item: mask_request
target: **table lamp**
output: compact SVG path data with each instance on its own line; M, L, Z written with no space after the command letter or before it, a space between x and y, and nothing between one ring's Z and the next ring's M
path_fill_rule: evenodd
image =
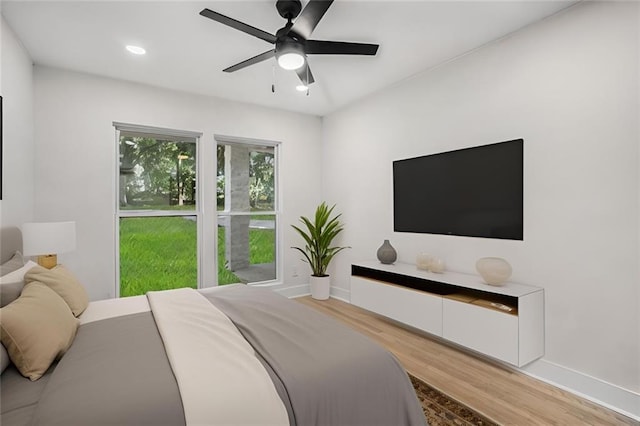
M55 222L33 223L26 223L22 225L23 247L23 254L26 256L38 256L37 262L40 266L50 269L57 265L57 254L74 251L76 247L76 223L72 221L70 222Z

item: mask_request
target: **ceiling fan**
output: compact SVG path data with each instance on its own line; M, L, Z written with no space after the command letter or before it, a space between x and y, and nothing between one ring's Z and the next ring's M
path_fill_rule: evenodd
M275 45L275 48L262 53L223 70L225 72L233 72L276 56L279 66L287 70L295 70L304 86L308 86L315 81L306 59L306 55L314 54L323 55L376 55L379 45L372 44L335 41L313 40L308 39L334 0L310 0L303 11L300 0L277 0L276 7L280 15L287 20L286 25L278 30L274 35L206 8L201 11L201 15Z

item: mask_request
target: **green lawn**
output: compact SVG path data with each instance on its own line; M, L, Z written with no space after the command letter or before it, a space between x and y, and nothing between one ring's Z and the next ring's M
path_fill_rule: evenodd
M197 287L197 273L196 222L182 217L147 217L143 218L120 218L120 297L143 294L150 290L160 290L184 287ZM274 230L249 229L250 247L250 264L275 262ZM239 278L225 267L224 249L225 239L224 228L220 227L218 231L218 285L241 282Z

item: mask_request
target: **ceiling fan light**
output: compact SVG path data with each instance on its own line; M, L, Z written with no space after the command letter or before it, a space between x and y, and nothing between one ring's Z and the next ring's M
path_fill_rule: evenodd
M305 61L304 57L300 53L296 52L287 52L279 55L278 59L278 63L280 67L286 70L295 70L300 68L304 65Z
M308 86L304 84L300 84L296 86L296 90L302 92L304 92L308 90Z

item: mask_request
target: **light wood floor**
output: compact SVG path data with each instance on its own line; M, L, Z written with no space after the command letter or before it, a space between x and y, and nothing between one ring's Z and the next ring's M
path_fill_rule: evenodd
M339 300L318 301L307 296L295 300L331 316L370 337L393 352L408 372L500 424L507 425L639 425L634 420L516 371L457 349L417 331L402 326L395 322Z

